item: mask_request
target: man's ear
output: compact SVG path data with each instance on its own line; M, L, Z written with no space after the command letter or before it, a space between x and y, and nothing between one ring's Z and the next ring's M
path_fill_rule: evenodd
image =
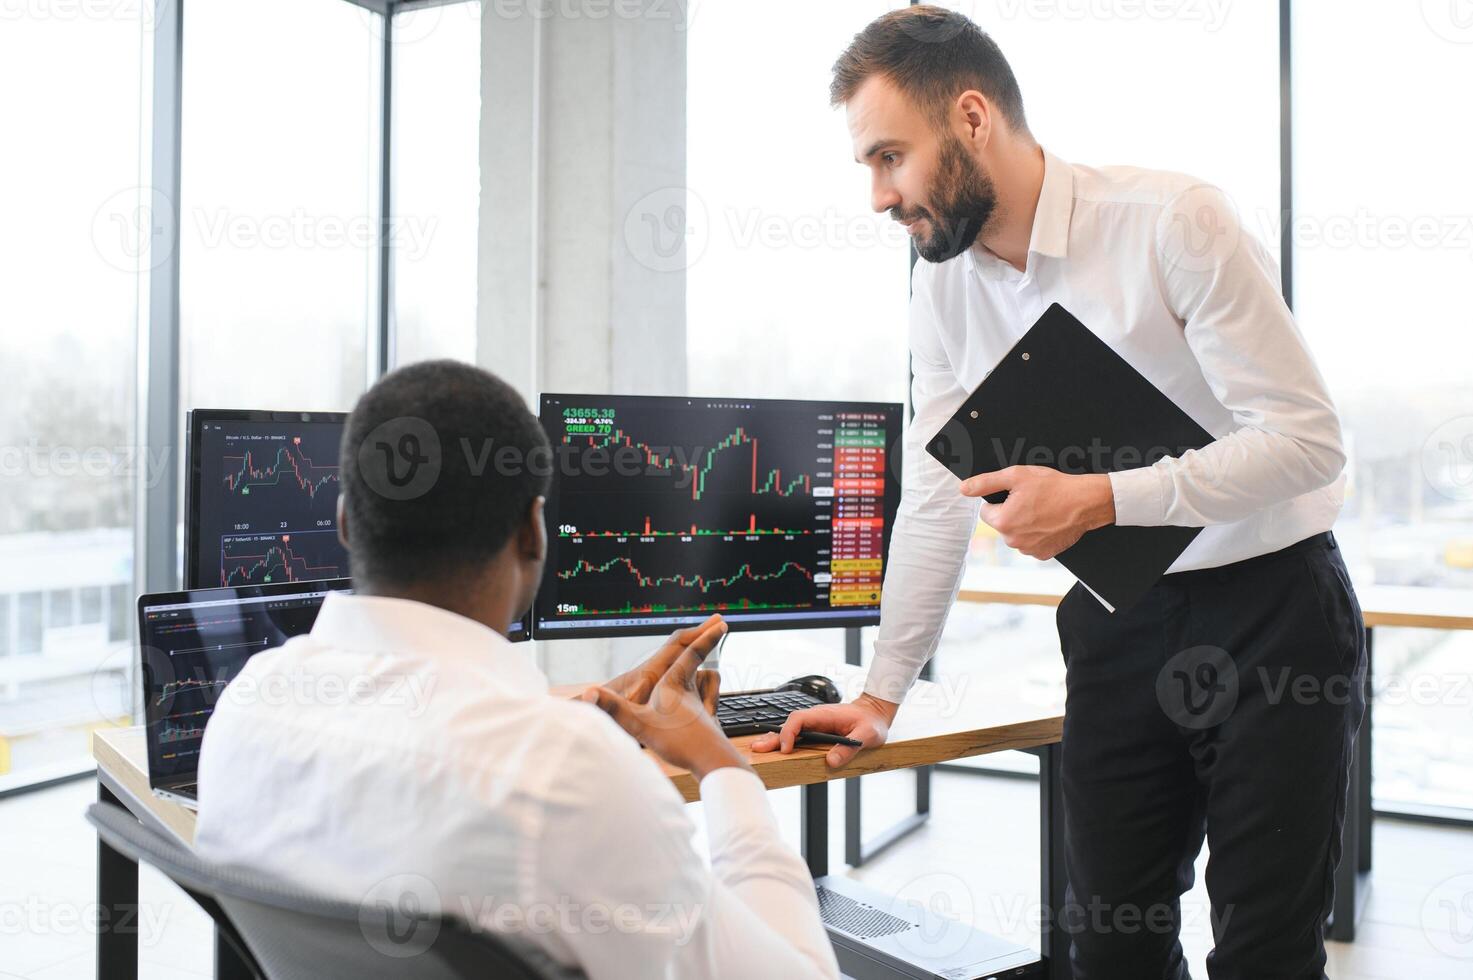
M994 120L991 106L986 97L976 90L967 90L958 97L954 105L962 128L962 141L979 149L986 146L990 140Z
M523 558L539 563L544 562L547 548L547 539L544 515L545 497L539 495L531 502L524 522L518 534L518 550Z
M345 497L340 491L336 503L336 519L338 531L338 538L343 547L351 551L349 535L349 527L346 512Z

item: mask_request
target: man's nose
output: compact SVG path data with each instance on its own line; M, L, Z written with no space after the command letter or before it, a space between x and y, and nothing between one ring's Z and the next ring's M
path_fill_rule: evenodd
M882 212L887 211L899 205L900 198L897 192L891 187L876 180L872 186L872 207L875 212Z

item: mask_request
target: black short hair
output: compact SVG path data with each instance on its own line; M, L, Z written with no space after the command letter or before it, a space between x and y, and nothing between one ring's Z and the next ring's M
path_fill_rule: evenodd
M550 465L536 465L549 443L540 425L515 389L483 369L452 360L418 362L387 374L359 399L347 421L341 451L341 486L348 525L351 571L357 582L399 586L440 581L475 569L496 557L522 524L534 499L548 491Z
M867 79L878 74L890 80L938 126L943 125L955 99L963 92L973 88L995 104L1012 129L1019 134L1029 133L1020 87L1006 58L994 40L966 15L934 5L915 5L894 10L881 15L859 32L834 64L830 89L831 104L837 107L847 102Z

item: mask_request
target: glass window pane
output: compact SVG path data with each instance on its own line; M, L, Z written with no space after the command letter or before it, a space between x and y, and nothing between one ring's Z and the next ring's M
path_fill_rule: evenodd
M24 654L37 654L41 652L44 632L42 610L42 592L26 592L17 596L18 616L18 637L17 652Z
M902 3L883 0L806 2L764 1L700 5L688 29L688 95L687 294L689 383L691 393L775 397L833 397L904 401L907 383L907 327L908 239L888 216L870 211L867 173L854 163L843 111L828 106L830 66L851 37L874 17ZM761 51L762 70L752 71L753 51Z
M364 386L376 223L372 203L378 108L377 57L381 17L340 0L191 0L185 19L181 229L181 396L184 407L347 410Z
M75 591L71 589L50 590L46 593L45 614L45 624L47 629L70 627L75 621L75 611L74 607Z
M141 4L25 4L8 6L0 25L0 204L6 231L0 238L0 655L0 731L9 751L0 754L0 791L87 765L90 727L100 720L92 694L92 678L103 664L128 655L127 643L112 644L76 625L75 591L133 579L133 443L138 272L148 227L140 159L148 43L140 20ZM48 604L58 627L47 626Z
M97 586L88 586L79 590L78 597L78 622L82 624L93 624L102 622L102 588Z
M1473 585L1473 265L1473 135L1460 102L1437 95L1473 91L1473 30L1454 4L1381 4L1362 2L1294 5L1295 211L1293 225L1296 308L1339 407L1349 450L1347 501L1336 529L1357 584L1385 583L1469 590ZM1473 807L1473 744L1468 739L1466 702L1451 681L1466 677L1473 633L1377 629L1375 655L1375 791L1378 807L1403 803ZM1411 171L1404 146L1366 137L1366 119L1394 119L1397 131L1417 134ZM1376 70L1366 69L1367 51L1376 51Z
M475 0L408 11L394 16L392 179L396 364L436 357L476 360L477 240L480 171L479 160L481 2Z
M131 587L126 584L114 584L108 588L108 638L111 643L126 639L130 636L131 622L134 606L131 600L133 595Z

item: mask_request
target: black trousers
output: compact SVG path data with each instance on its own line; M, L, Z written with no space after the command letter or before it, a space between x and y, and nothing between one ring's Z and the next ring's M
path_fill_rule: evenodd
M1181 896L1194 882L1194 863L1206 835L1210 853L1206 875L1215 945L1206 965L1211 980L1300 980L1325 976L1324 926L1332 903L1354 739L1364 710L1365 638L1360 609L1332 534L1322 534L1273 553L1223 567L1169 575L1132 609L1111 614L1077 584L1060 605L1057 620L1067 672L1067 697L1062 754L1068 888L1064 926L1071 938L1075 980L1183 980L1189 976L1179 940Z

